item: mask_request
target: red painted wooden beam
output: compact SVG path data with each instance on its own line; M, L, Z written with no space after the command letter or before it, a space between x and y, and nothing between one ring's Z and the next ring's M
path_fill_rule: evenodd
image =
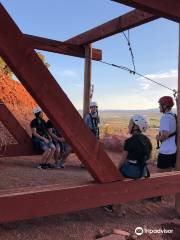
M33 218L70 212L97 207L112 203L117 204L125 203L138 200L152 197L162 195L174 194L180 192L180 172L174 172L170 173L154 174L151 178L147 179L134 180L118 181L110 183L100 184L87 184L89 185L71 187L66 189L61 187L57 184L56 185L42 186L21 188L12 190L4 190L0 191L0 222L6 222Z
M0 120L3 124L17 141L19 143L31 143L31 141L30 137L25 130L20 124L10 111L0 99Z
M164 0L160 1L152 0L112 0L112 1L124 4L132 7L137 8L155 15L161 17L167 18L174 21L179 22L180 22L180 1L178 0Z
M113 163L104 150L102 145L98 142L92 132L88 129L80 115L61 88L39 58L35 51L27 43L24 36L1 4L0 5L0 22L4 28L0 28L0 49L1 55L12 70L24 86L52 121L56 127L68 141L80 159L85 165L95 179L101 182L108 182L115 181L122 178L122 177Z
M63 54L72 56L84 58L85 56L85 50L83 46L79 46L63 42L55 40L44 38L36 36L28 35L29 34L24 34L29 45L30 44L33 48L34 49L38 49L51 52ZM95 60L101 60L102 58L102 51L98 49L93 48L92 51L92 59Z
M132 11L127 13L114 19L103 24L88 31L74 37L65 41L68 43L80 45L92 43L96 41L100 40L113 35L124 31L141 25L145 23L147 23L158 18L158 17L148 13L138 10L134 10Z

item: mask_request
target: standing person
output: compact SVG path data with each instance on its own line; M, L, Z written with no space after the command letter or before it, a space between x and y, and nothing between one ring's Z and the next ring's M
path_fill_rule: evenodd
M43 152L41 163L37 167L43 169L52 168L52 165L49 163L54 154L55 150L55 147L49 134L46 128L46 123L44 119L43 118L43 113L40 107L37 107L33 109L33 114L34 112L35 118L31 121L30 125L32 133L32 140L34 148Z
M53 142L56 147L56 150L54 154L55 160L55 168L64 168L64 166L65 160L68 154L70 153L71 149L69 145L67 144L65 140L57 130L54 126L52 122L49 119L46 124L46 126L48 130L48 132L52 138Z
M168 96L164 96L159 99L158 104L159 102L159 109L162 114L163 112L162 118L161 116L160 122L159 135L155 136L158 143L161 142L157 162L158 171L160 172L164 172L171 171L174 167L175 169L176 157L176 149L177 151L176 142L176 116L177 115L172 112L172 107L174 106L174 102L172 97Z
M96 137L98 140L99 138L99 127L100 119L98 115L98 106L97 102L91 102L90 105L90 111L85 117L85 122L86 124L90 129Z
M151 153L152 149L152 145L150 140L147 136L142 133L147 130L148 126L148 123L145 117L141 115L135 115L130 119L128 127L129 133L130 135L131 133L131 137L125 140L124 146L124 150L121 156L121 160L119 164L119 170L125 178L136 179L140 179L138 178L144 177L146 178L150 176L150 174L147 165L147 161L149 160ZM104 206L104 209L109 212L113 212L113 205L106 205L108 206Z

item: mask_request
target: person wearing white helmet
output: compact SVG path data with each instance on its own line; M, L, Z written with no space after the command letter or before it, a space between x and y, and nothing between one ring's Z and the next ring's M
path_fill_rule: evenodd
M43 153L42 157L41 162L37 167L43 169L52 168L52 165L49 163L54 154L55 150L55 147L49 134L48 133L45 120L43 118L43 112L40 107L35 107L33 110L35 117L31 122L30 125L32 133L32 140L34 148L39 151L42 151Z
M149 172L147 166L147 160L149 159L151 151L152 151L152 145L148 137L143 134L148 128L148 122L144 116L140 115L135 115L130 119L128 127L129 131L129 134L131 134L131 137L127 139L126 140L124 144L124 150L122 156L122 162L126 161L125 162L120 169L120 170L125 177L132 178L137 179L135 178L147 177L149 176Z
M99 126L98 126L100 122L100 119L98 115L98 106L97 102L93 101L90 104L90 109L89 113L85 116L85 122L88 127L89 127L92 132L96 137L98 140L99 138Z
M131 133L131 137L125 140L124 146L124 150L122 154L121 161L119 164L119 170L125 178L137 179L143 177L148 178L150 175L147 165L147 162L150 157L151 152L152 150L152 146L151 142L148 137L143 134L147 129L148 127L148 123L145 117L141 115L135 115L131 117L128 127L129 133L130 135ZM106 205L108 206L104 206L104 209L109 212L113 212L113 205Z

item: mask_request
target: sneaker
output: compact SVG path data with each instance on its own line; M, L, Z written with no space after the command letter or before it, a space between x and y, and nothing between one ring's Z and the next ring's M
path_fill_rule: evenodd
M54 164L47 163L46 165L48 169L52 169L55 168Z
M107 206L103 206L104 210L105 210L109 213L113 213L113 205L105 205Z
M42 163L38 165L37 168L40 169L47 169L47 167L48 169L47 164Z
M65 163L63 161L59 163L59 164L61 168L65 168Z
M54 164L54 168L57 169L61 169L61 167L60 162L58 162Z

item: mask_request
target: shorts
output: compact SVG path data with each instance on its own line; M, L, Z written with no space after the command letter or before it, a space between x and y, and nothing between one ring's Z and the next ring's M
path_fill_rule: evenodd
M50 140L49 143L45 143L45 142L40 140L39 146L40 144L40 149L43 151L45 151L49 149L55 149L55 146L54 145Z
M126 163L125 162L119 170L125 178L127 178L136 179L141 178L142 171L140 167L136 164L132 164L127 162Z
M159 153L157 163L157 167L161 169L162 169L171 168L169 167L175 168L176 160L176 153L172 154L163 154Z

